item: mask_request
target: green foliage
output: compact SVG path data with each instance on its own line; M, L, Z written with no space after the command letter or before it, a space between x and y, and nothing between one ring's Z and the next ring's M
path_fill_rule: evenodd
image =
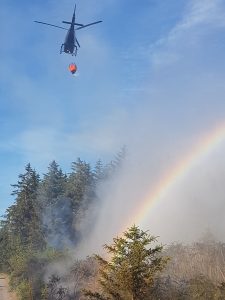
M0 264L0 272L8 272L10 268L9 261L11 250L12 243L11 243L9 231L7 222L2 220L0 223L1 228L0 229L0 255L1 259Z
M42 202L43 205L47 205L48 206L52 204L54 204L58 197L66 195L65 194L67 181L67 177L62 171L58 164L54 161L52 161L49 166L48 168L48 172L45 174L43 179L41 183L39 193L41 194L43 191L43 194L41 198Z
M55 161L53 161L48 168L48 172L45 174L43 179L40 183L38 190L38 201L40 208L40 213L42 221L42 225L44 229L44 234L47 241L49 245L58 248L62 248L64 245L63 240L65 237L65 233L70 232L70 228L72 227L72 221L71 200L66 198L65 195L67 184L67 176L64 174Z
M7 211L7 218L9 233L11 240L15 239L13 238L19 239L22 245L28 245L35 249L42 249L45 243L43 237L40 215L38 214L39 210L37 199L37 194L39 182L40 181L39 176L31 167L29 163L25 169L25 173L19 175L19 180L17 184L12 185L15 189L12 194L16 196L16 203L10 207Z
M71 199L72 206L73 220L73 240L75 241L74 245L80 240L81 236L81 230L84 234L85 228L86 230L85 234L87 234L90 230L91 223L93 222L91 211L92 211L92 207L96 200L96 183L94 173L91 169L90 164L85 162L79 158L74 162L72 164L72 171L68 178L68 182L66 196ZM86 228L82 227L82 222L85 220L89 222L86 222Z
M10 282L12 286L18 290L20 295L24 294L24 299L28 296L26 291L28 285L32 292L34 299L40 299L40 293L45 287L43 280L46 267L54 261L59 260L68 255L64 250L67 247L74 247L80 234L79 224L88 216L88 210L96 199L95 192L98 182L104 178L104 166L100 163L96 164L96 168L92 172L90 164L77 158L77 161L72 163L72 172L68 175L64 174L58 164L54 161L50 163L47 173L45 173L42 180L29 163L25 168L24 174L20 174L17 183L13 185L13 194L16 202L7 209L4 217L0 222L0 258L1 256L0 270L10 274ZM63 290L61 289L58 294L59 298L63 296ZM91 223L90 215L89 219Z
M43 279L45 271L46 266L50 261L48 256L41 252L39 253L34 252L32 249L26 248L21 248L16 250L18 251L10 258L10 265L12 266L10 274L10 283L12 287L18 291L24 286L24 282L29 283L29 287L35 299L40 298L40 292L43 285Z
M72 163L72 171L68 179L68 190L67 192L69 195L74 201L74 206L81 201L83 197L88 190L92 183L93 178L91 169L90 164L87 163L79 158L78 157L77 161Z
M101 160L98 160L96 163L93 173L93 175L94 183L96 184L100 181L104 180L105 178L106 172L106 168L103 164Z
M93 293L90 291L85 291L85 295L92 299L122 299L120 300L131 299L136 300L147 299L150 289L153 285L155 276L164 269L168 259L160 255L162 251L163 247L158 245L151 247L151 244L156 243L156 237L150 235L146 232L141 230L136 226L134 225L125 232L123 237L113 239L113 244L104 246L111 257L110 262L99 256L96 256L100 264L100 282L102 293Z
M32 289L30 284L31 283L26 280L22 280L17 287L17 294L19 299L17 300L30 300L35 298L33 298Z

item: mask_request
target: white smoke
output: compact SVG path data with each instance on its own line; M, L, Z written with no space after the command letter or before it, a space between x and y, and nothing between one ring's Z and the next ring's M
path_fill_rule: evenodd
M99 195L102 201L102 205L95 229L90 238L85 239L81 247L82 254L88 254L100 250L103 244L111 241L117 234L121 234L121 230L127 230L126 226L138 210L166 172L171 169L188 153L192 150L202 137L223 122L225 109L224 100L225 95L224 80L224 63L216 59L222 52L220 40L224 34L225 25L224 21L225 11L224 4L220 1L190 1L183 19L164 37L146 49L144 54L149 62L150 71L143 88L133 96L139 103L138 109L123 118L115 119L116 128L121 127L115 138L111 133L112 128L108 126L104 128L102 139L111 137L115 145L119 142L128 146L128 156L120 175L115 178L99 189ZM148 215L137 224L149 230L151 234L159 236L161 241L167 243L175 241L189 241L199 238L208 227L216 237L223 240L224 234L225 160L224 156L225 144L221 144L206 156L201 157L189 171L175 181L171 189L167 191L165 196L153 205ZM107 128L109 134L105 135Z

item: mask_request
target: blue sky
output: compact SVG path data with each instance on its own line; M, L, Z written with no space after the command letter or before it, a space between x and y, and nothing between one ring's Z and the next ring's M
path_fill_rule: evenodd
M69 171L70 163L78 157L93 162L100 158L106 161L111 158L123 145L127 145L132 157L141 164L141 158L151 156L158 164L171 156L175 161L175 155L190 146L193 141L225 119L225 2L218 0L143 0L138 2L131 0L77 0L77 21L85 23L103 19L101 24L79 31L77 35L81 47L76 58L64 54L60 55L59 51L66 32L36 24L32 20L38 20L60 25L62 20L70 20L74 4L72 0L52 1L22 1L0 0L0 24L2 45L0 51L0 120L1 124L0 137L0 215L12 202L10 184L16 183L18 175L24 171L24 166L29 162L41 174L46 171L48 164L54 159L61 165L64 171ZM75 61L78 67L78 76L72 76L68 70L68 64Z

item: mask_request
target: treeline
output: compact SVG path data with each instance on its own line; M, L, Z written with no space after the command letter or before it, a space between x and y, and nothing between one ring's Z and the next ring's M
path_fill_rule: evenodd
M51 162L46 173L41 177L28 163L25 168L25 172L19 175L18 182L12 185L13 190L12 194L15 198L14 204L9 207L0 222L0 271L9 274L11 286L16 290L21 300L32 299L47 299L44 292L46 289L45 277L47 267L57 261L68 258L68 249L75 249L83 234L89 234L93 226L97 211L95 208L99 201L96 191L99 184L114 174L121 164L124 157L124 149L110 163L105 165L99 160L94 167L79 158L71 164L71 172L66 175L55 161ZM86 226L80 226L83 221Z
M25 172L19 175L18 182L12 186L15 201L6 211L0 222L0 271L9 274L11 287L17 292L18 300L84 300L88 299L111 300L148 300L205 299L220 300L225 299L225 244L217 241L210 234L202 240L191 245L173 244L166 247L157 244L156 238L134 226L128 229L122 237L114 238L112 245L105 245L105 249L109 254L109 259L98 256L92 256L82 260L76 258L77 247L84 234L87 241L96 220L100 203L98 196L98 188L113 176L117 176L117 171L123 162L126 152L122 150L113 161L105 165L99 160L93 168L89 163L78 159L71 164L71 172L66 175L55 161L51 162L46 172L42 177L28 164L25 168Z

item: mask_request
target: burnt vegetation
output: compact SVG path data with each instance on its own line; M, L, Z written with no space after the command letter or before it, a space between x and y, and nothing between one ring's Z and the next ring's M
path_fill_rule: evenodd
M190 245L174 244L165 247L159 244L156 238L149 233L143 231L135 225L127 229L123 236L114 238L112 244L104 246L104 250L109 254L105 257L94 255L85 259L78 259L77 252L77 247L83 236L88 239L98 214L99 202L97 190L99 185L113 176L117 176L117 172L124 160L125 152L121 151L111 163L105 165L99 160L93 168L90 164L78 158L71 166L71 173L64 174L60 167L55 161L51 162L46 172L42 177L28 164L25 168L24 173L19 175L17 184L12 185L13 194L15 198L14 204L9 207L0 222L0 254L1 260L0 271L9 274L11 286L17 291L18 299L25 300L95 299L108 300L114 299L121 300L176 299L225 299L225 244L216 240L210 233L205 234L201 240Z

